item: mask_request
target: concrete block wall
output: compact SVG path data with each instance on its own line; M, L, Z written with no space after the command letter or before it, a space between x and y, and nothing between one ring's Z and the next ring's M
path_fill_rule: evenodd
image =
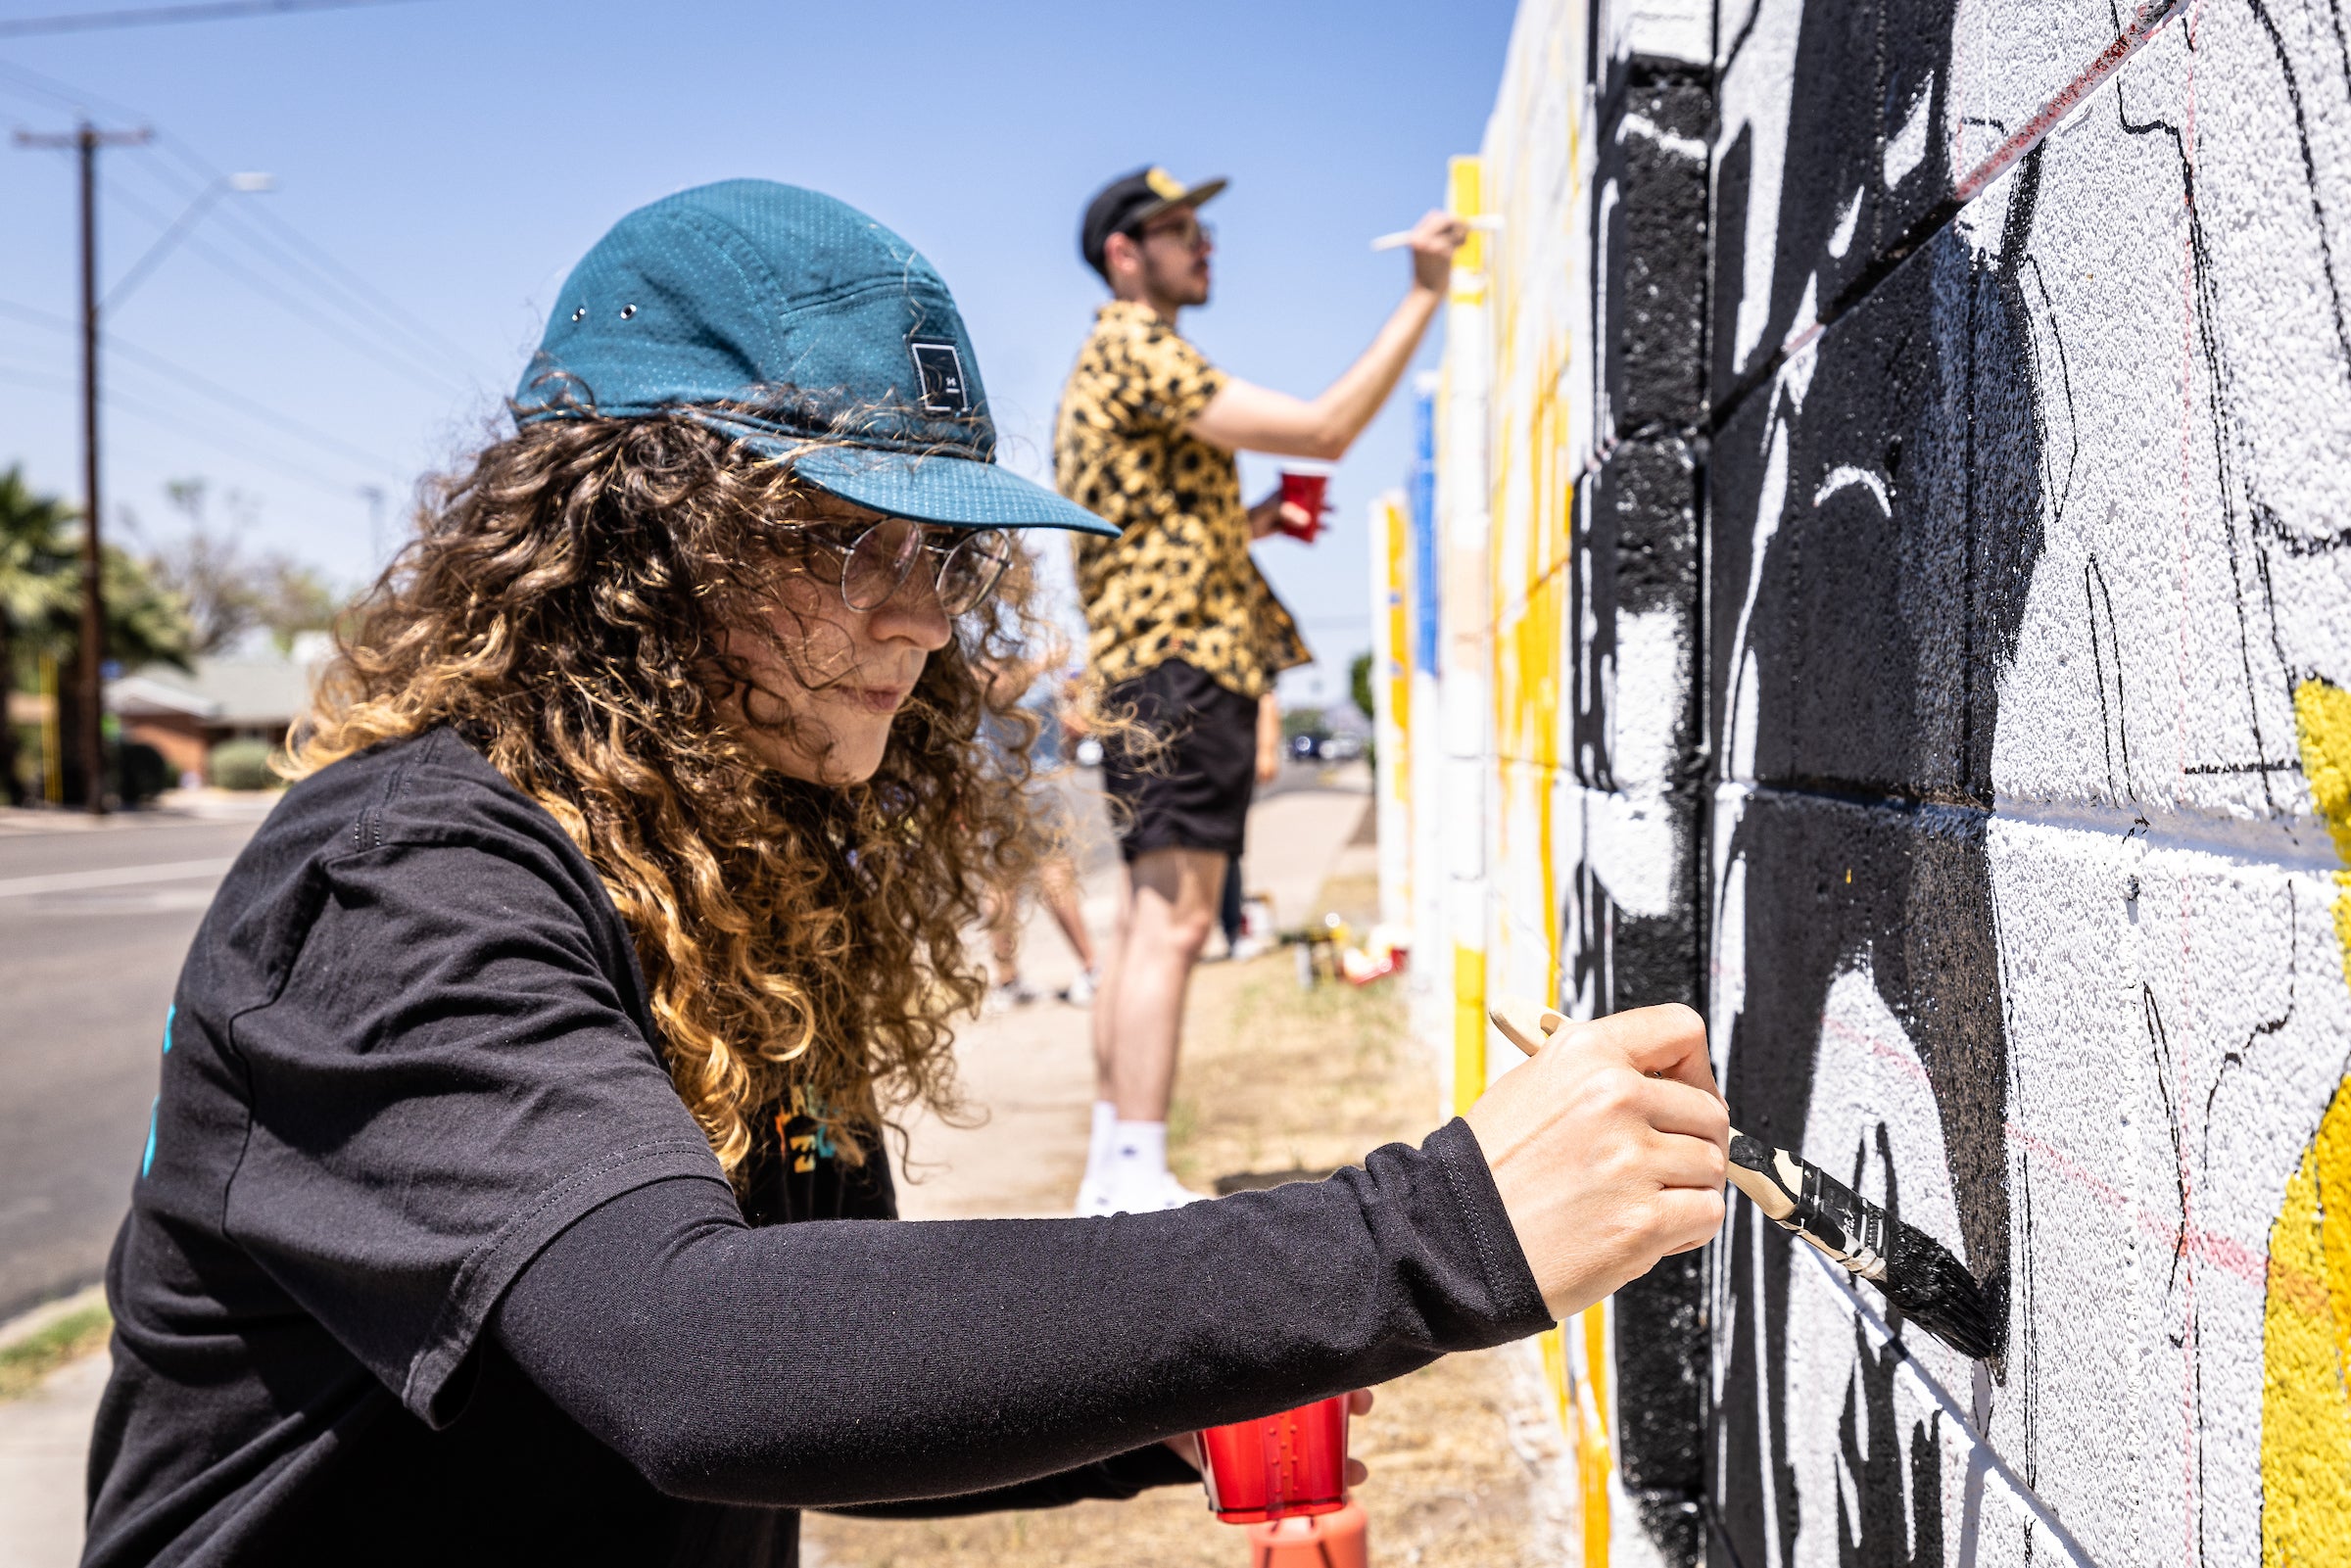
M1547 993L1583 1015L1668 999L1701 1005L1739 1122L1820 1163L1947 1245L2007 1313L2004 1353L1976 1364L1920 1334L1740 1206L1720 1240L1564 1327L1550 1351L1584 1487L1586 1562L2289 1564L2351 1558L2351 26L2316 0L1526 0L1480 161L1494 230L1477 313L1454 320L1444 399L1477 397L1484 445L1448 444L1440 464L1472 461L1489 501L1482 621L1446 628L1457 656L1482 639L1491 674L1458 688L1492 705L1480 813L1485 986Z

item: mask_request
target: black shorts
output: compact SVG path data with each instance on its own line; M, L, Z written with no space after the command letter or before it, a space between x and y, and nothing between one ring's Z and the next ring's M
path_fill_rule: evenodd
M1173 659L1107 690L1104 705L1111 713L1126 715L1162 743L1132 756L1114 736L1104 749L1103 784L1112 803L1123 855L1128 862L1151 850L1181 847L1237 856L1242 850L1256 769L1258 700L1231 692L1186 662Z

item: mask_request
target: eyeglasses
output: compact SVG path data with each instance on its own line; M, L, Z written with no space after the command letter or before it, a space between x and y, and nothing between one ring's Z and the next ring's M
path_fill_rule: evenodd
M926 553L934 560L932 580L939 609L951 618L978 607L996 587L1011 560L1014 547L1011 536L1003 530L949 528L892 516L859 530L819 525L810 530L819 546L841 553L840 590L845 607L859 613L880 609L901 589Z
M1213 245L1215 231L1214 226L1187 214L1174 221L1158 221L1145 225L1140 232L1140 237L1146 239L1154 237L1170 238L1185 250L1198 251Z

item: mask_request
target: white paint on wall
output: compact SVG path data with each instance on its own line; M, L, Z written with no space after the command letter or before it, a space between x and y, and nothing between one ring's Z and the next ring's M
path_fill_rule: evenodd
M1750 634L1769 546L1784 514L1788 480L1788 435L1785 426L1775 421L1767 450L1764 474L1751 526L1751 570L1733 631L1730 716L1721 762L1726 778L1745 781L1753 779L1758 700L1757 676L1751 647ZM1799 356L1805 367L1814 363L1811 355Z
M1591 863L1614 902L1627 913L1648 918L1668 915L1673 909L1673 873L1677 860L1676 829L1666 791L1693 670L1682 627L1673 611L1659 610L1616 616L1616 653L1603 668L1607 764L1614 790L1601 799L1590 846Z
M1847 199L1837 224L1828 241L1828 249L1831 256L1841 260L1847 254L1856 231L1858 215L1864 193L1857 186Z
M1707 0L1599 0L1600 34L1609 59L1624 59L1635 55L1702 63L1710 57L1713 9Z
M1815 492L1812 504L1816 509L1837 494L1851 488L1861 488L1873 496L1882 515L1892 518L1892 506L1884 479L1873 471L1850 465L1838 465L1829 472Z
M1718 88L1719 144L1726 147L1743 135L1749 142L1750 166L1744 235L1742 291L1733 329L1732 359L1742 369L1752 362L1768 320L1786 146L1789 99L1802 0L1753 0L1752 22L1736 56L1717 65L1721 71Z
M1935 99L1932 77L1921 88L1908 108L1900 128L1886 144L1882 161L1882 170L1885 186L1890 190L1897 186L1925 161Z

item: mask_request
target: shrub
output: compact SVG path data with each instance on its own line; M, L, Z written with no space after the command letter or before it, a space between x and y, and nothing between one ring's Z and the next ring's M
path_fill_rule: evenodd
M257 790L275 787L280 782L269 766L271 749L265 742L252 739L236 739L217 743L209 754L210 782L216 787L234 790Z

